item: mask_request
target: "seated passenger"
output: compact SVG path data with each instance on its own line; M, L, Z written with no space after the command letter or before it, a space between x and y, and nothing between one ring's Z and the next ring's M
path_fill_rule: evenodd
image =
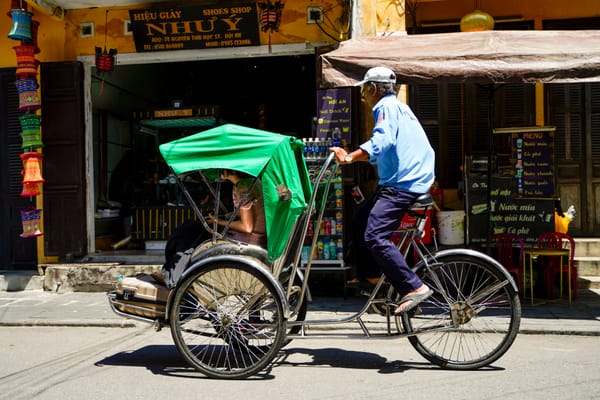
M231 223L224 237L238 241L256 245L267 248L266 225L262 187L260 181L253 186L251 192L247 196L243 204L240 204L251 185L254 178L242 172L226 169L221 172L220 178L229 181L233 184L232 191L233 203L236 208L239 206L238 218ZM165 262L160 273L153 273L152 276L158 281L170 288L174 288L187 267L193 251L200 244L210 239L211 235L200 221L190 221L183 224L174 231L167 243L165 250ZM219 229L227 224L228 218L222 217L216 220ZM210 215L206 220L209 226L213 226L214 216Z

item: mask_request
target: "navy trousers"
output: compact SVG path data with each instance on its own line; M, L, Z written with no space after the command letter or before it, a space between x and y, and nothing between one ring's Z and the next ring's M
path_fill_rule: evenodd
M423 284L416 274L411 270L402 254L391 240L392 235L398 228L405 213L419 195L414 193L386 186L379 186L374 194L362 203L354 215L352 229L354 257L358 278L377 277L383 272L399 294L403 295L418 288Z

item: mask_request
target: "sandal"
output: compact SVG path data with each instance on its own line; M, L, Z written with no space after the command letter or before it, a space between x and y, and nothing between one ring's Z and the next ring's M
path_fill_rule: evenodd
M400 301L394 312L394 315L402 314L412 310L420 303L428 298L433 294L432 290L428 288L427 291L419 293L409 294L405 295Z

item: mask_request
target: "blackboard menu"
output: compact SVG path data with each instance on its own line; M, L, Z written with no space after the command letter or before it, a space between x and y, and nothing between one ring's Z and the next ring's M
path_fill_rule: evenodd
M522 237L524 241L530 244L535 244L539 234L554 230L554 198L532 197L519 196L514 176L498 175L492 175L489 197L491 214L488 210L488 181L487 174L476 172L469 172L467 176L466 208L467 220L467 231L468 244L475 245L486 245L489 234L498 233L515 233Z
M517 195L527 197L550 197L554 196L555 189L554 180L554 127L523 127L521 128L509 128L495 129L494 134L510 134L512 147L512 159L517 190Z
M494 177L492 181L492 189L490 192L490 205L492 213L490 219L491 229L491 233L514 233L522 237L526 243L535 243L539 235L546 232L554 230L554 198L541 198L516 196L514 192L514 186L510 178L498 177Z

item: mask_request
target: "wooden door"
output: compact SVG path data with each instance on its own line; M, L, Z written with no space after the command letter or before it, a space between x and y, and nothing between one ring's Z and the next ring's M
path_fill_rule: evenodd
M83 66L77 62L57 62L41 64L42 124L42 133L45 146L44 151L44 216L45 236L44 234L45 252L47 256L57 256L62 259L87 254L86 206L85 199L85 137L83 103Z
M547 124L556 126L555 147L557 195L561 198L561 205L565 211L570 205L574 205L576 209L576 216L569 226L569 234L576 236L595 236L600 230L600 145L600 84L596 83L587 84L554 84L546 85L546 112Z

